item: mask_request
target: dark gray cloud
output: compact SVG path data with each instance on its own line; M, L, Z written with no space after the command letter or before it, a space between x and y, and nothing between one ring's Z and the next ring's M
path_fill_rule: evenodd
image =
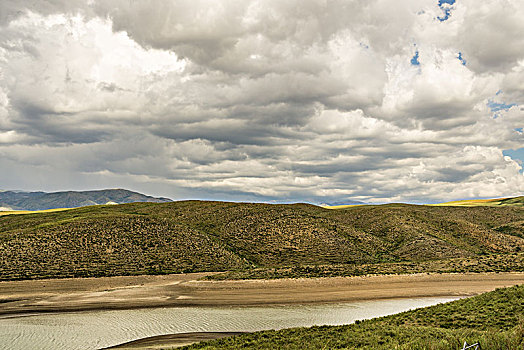
M24 16L28 11L35 12L45 15L64 14L74 14L78 13L87 14L87 10L86 1L82 0L26 0L22 1L14 0L4 0L0 5L0 25L4 25L19 18Z
M520 60L524 59L524 39L521 34L524 29L522 18L524 11L521 5L510 1L501 2L490 0L483 6L474 6L474 1L467 1L456 5L459 11L463 11L463 25L457 29L459 41L467 61L476 72L510 72Z

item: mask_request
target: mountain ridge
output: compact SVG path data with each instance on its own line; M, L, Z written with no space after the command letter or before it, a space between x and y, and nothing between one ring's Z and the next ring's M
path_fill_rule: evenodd
M160 203L171 202L172 200L168 198L148 196L140 193L123 189L104 189L100 190L78 191L43 192L43 191L30 192L14 191L0 191L0 208L7 210L27 210L31 211L64 208L74 208L93 205L112 204L124 204L138 202L149 202Z

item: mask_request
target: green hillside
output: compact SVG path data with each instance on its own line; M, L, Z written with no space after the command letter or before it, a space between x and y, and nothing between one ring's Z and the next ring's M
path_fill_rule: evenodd
M471 344L479 342L482 349L524 349L524 286L517 286L498 290L475 297L406 312L395 315L360 322L345 326L329 326L287 329L276 331L263 331L195 344L183 349L238 349L242 348L257 349L429 349L436 350L461 349L465 341Z
M423 261L448 259L468 259L495 255L506 256L524 251L524 210L519 207L448 207L404 205L361 206L337 210L331 210L304 204L281 205L189 201L166 203L140 203L86 207L64 211L33 214L0 216L0 279L42 278L76 276L100 276L173 273L195 271L251 270L255 268L280 268L286 266L325 265L330 266Z

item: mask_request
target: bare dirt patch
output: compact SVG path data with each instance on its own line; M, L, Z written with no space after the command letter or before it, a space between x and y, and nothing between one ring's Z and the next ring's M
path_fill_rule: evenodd
M219 281L205 281L201 279L210 273L182 274L158 276L136 276L93 278L59 279L0 282L0 315L24 314L38 312L59 312L89 310L122 309L174 306L243 306L281 304L344 302L379 299L436 296L468 296L475 295L496 289L524 283L524 273L430 274L397 275L294 279Z

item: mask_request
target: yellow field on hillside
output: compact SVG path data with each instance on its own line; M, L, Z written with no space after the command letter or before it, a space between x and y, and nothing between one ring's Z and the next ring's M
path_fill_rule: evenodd
M31 214L40 213L44 213L62 211L63 211L75 208L57 208L55 209L51 209L34 211L22 210L4 211L0 211L0 216L11 215Z
M352 207L362 206L366 204L355 204L353 205L345 205L327 206L322 206L323 208L328 209L342 209Z
M524 196L520 196L518 197L506 197L502 198L480 199L471 199L451 201L442 203L430 204L425 204L431 206L461 206L465 207L488 206L511 206L524 207ZM367 204L355 204L353 205L337 205L333 206L323 205L322 207L326 209L343 209L352 207L356 207L365 205Z
M497 198L493 199L477 199L463 200L447 202L435 204L431 205L438 206L477 206L496 205L500 203L500 201L507 199L509 198Z

